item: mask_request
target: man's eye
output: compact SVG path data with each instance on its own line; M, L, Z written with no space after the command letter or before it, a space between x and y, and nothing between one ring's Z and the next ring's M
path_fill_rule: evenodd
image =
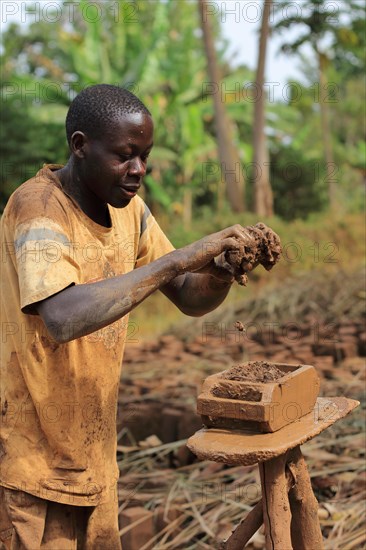
M130 156L128 155L119 155L121 161L124 162L128 161L130 158Z

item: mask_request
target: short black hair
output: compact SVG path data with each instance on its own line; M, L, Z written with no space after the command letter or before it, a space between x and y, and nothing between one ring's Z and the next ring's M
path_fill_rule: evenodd
M100 84L87 87L83 90L75 97L70 106L66 118L66 134L69 145L74 132L81 131L93 138L100 136L108 128L119 118L126 114L143 113L151 116L150 112L140 99L127 89L118 86L106 84Z

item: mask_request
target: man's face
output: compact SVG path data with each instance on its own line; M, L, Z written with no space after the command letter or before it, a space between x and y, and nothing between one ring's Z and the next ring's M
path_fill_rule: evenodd
M88 138L84 148L83 177L83 183L102 203L107 203L116 208L122 208L128 205L139 189L143 178L146 173L147 159L153 145L153 123L150 116L142 113L125 115L117 120L109 130L97 139Z

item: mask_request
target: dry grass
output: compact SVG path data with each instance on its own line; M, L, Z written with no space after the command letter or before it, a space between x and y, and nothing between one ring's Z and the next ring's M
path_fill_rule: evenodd
M214 548L246 514L260 498L260 485L257 467L231 467L205 462L196 463L174 470L168 468L168 458L171 453L175 453L186 441L180 441L147 449L128 452L122 449L120 463L122 482L120 488L121 507L139 504L152 511L162 505L167 513L174 509L174 518L153 540L155 550ZM327 550L362 550L366 543L364 504L365 500L365 482L364 437L358 431L356 422L362 419L359 411L304 446L303 450L313 482L315 493L320 503L319 516ZM259 531L249 548L264 548L264 535Z

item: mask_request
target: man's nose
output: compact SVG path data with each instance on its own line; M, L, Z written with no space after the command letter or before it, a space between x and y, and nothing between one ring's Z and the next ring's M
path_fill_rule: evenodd
M131 158L129 165L129 173L133 175L137 175L141 177L145 176L146 170L146 164L142 162L141 158L137 157L136 157L132 159Z

